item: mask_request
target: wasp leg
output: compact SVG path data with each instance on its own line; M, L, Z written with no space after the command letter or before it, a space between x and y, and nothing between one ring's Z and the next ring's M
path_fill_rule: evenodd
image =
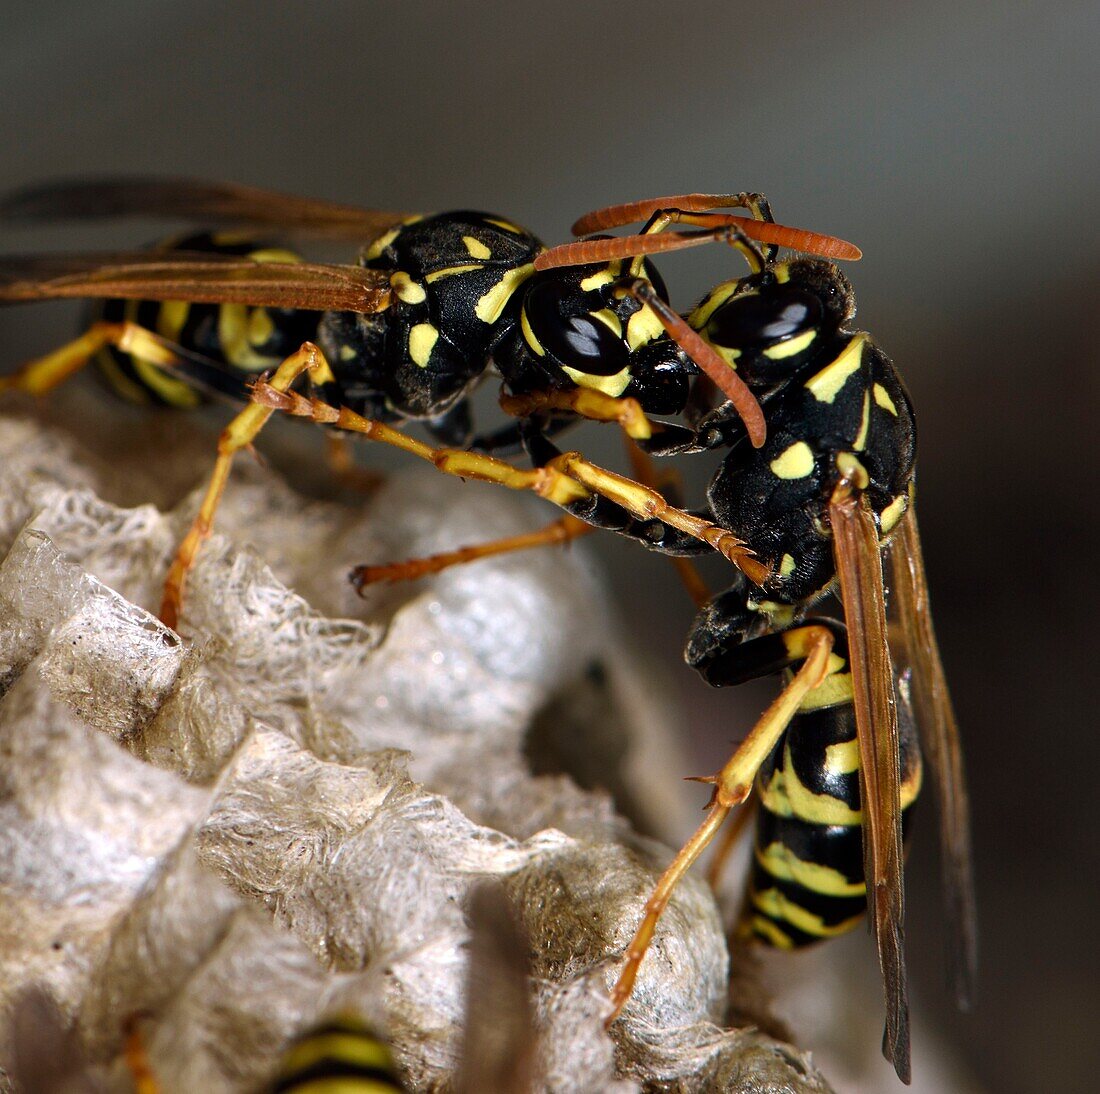
M658 492L589 462L578 452L561 453L542 465L526 471L492 456L470 451L432 447L386 424L286 389L261 378L252 389L253 408L263 412L260 427L273 410L354 432L376 442L390 445L433 464L445 474L491 482L513 489L529 490L566 510L597 495L625 509L633 517L645 521L658 520L718 551L756 584L762 584L770 576L770 569L757 561L749 547L732 532L704 518L670 505ZM323 361L320 351L309 347Z
M373 566L365 565L356 567L349 577L357 592L361 593L364 587L373 583L417 580L451 567L506 553L569 542L596 530L594 526L568 514L539 530L464 547L453 551L396 563Z
M601 422L617 422L627 437L637 440L648 440L654 433L654 424L650 422L636 399L629 397L613 397L591 389L577 388L570 391L552 391L534 392L517 396L501 394L499 404L505 413L518 418L527 418L540 411L549 409L568 410L586 419Z
M217 458L198 513L179 547L166 579L160 617L167 626L176 629L181 611L186 580L202 543L210 534L215 513L224 491L234 457L239 450L250 446L273 412L271 408L251 403L232 420L219 437ZM270 387L276 391L285 391L304 373L308 372L313 383L318 384L331 381L331 370L319 347L307 342L278 366L270 381Z
M572 227L572 234L579 236L604 231L632 223L645 221L654 214L670 209L692 212L700 212L721 208L747 208L756 220L774 222L767 198L760 194L743 192L734 194L709 194L695 193L660 197L604 207L593 211L578 219Z
M152 332L132 322L95 322L81 336L45 355L26 363L13 374L0 378L0 392L11 390L38 396L47 394L85 366L97 352L109 345L163 367L172 367L179 363L179 358L164 340Z
M625 953L623 967L611 994L612 1012L604 1024L608 1027L617 1019L632 992L640 964L653 938L658 920L668 903L677 883L711 841L733 808L749 797L756 773L781 737L806 695L821 683L827 674L833 643L833 634L825 626L802 627L805 659L798 671L757 722L719 774L698 780L714 784L715 789L704 821L675 857L660 879L645 907L645 915Z
M636 444L628 440L626 445L633 475L638 482L667 496L671 493L674 504L682 507L682 479L678 472L671 468L658 469L652 458ZM671 561L681 581L696 607L700 608L710 600L710 592L694 564L688 558L672 556Z
M717 891L722 874L730 856L740 840L748 824L756 814L759 799L754 795L750 795L734 817L732 821L723 834L722 840L717 847L706 872L706 880L711 889Z

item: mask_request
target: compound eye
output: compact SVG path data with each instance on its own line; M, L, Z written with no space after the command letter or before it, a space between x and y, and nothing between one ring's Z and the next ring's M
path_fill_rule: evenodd
M668 304L669 300L668 291L664 280L654 265L647 259L644 263L645 276L649 279L658 295L663 300Z
M543 348L565 366L587 375L612 376L623 370L628 364L629 350L621 335L591 313L563 314L564 297L551 283L532 287L523 303L529 327Z
M767 290L732 298L716 310L707 324L707 335L714 344L732 348L749 348L769 345L786 340L820 325L823 313L821 302L815 295L798 289Z

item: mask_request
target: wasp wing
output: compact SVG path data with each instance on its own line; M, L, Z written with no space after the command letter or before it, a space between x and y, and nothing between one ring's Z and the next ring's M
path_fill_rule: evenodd
M182 252L135 252L102 254L58 254L0 257L0 302L20 302L59 298L86 298L91 297L186 301L198 303L234 303L255 306L374 313L385 309L391 301L391 289L385 273L353 265L257 262L246 258Z
M372 209L292 195L239 184L176 178L109 177L91 180L66 180L20 189L0 199L0 219L15 221L141 217L180 219L206 225L226 224L278 228L300 234L354 239L360 242L374 238L404 220L409 214Z
M909 1022L904 947L904 920L898 723L888 642L880 546L874 515L864 495L854 493L835 497L830 506L836 564L847 627L860 758L860 789L868 908L884 981L886 1005L886 1027L883 1050L904 1083L910 1081Z
M529 942L516 922L500 887L484 882L473 891L470 907L471 930L466 1019L462 1061L456 1089L464 1094L487 1091L503 1094L527 1094L536 1089L536 1040L534 1014L530 998Z
M939 804L942 865L951 942L949 947L952 979L958 1004L966 1010L972 1002L976 967L976 917L969 826L969 814L960 737L933 626L918 527L912 507L893 536L891 546L892 586L913 673L913 689L921 735L935 778Z

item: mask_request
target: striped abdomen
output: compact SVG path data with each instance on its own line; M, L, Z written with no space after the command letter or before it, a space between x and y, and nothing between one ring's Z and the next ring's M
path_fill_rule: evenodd
M322 1091L326 1094L400 1094L406 1089L399 1079L388 1046L364 1024L352 1016L341 1016L329 1020L304 1035L288 1050L269 1094L311 1094Z
M205 401L205 395L220 393L239 399L245 396L243 386L261 372L275 368L307 340L316 340L320 312L244 306L239 304L198 304L108 299L93 307L92 318L115 322L127 319L222 367L204 376L203 392L150 361L112 347L102 349L95 362L115 391L130 401L191 408ZM239 255L266 262L297 262L301 259L291 251L261 245L235 234L203 233L170 240L155 249Z
M859 785L859 756L854 709L850 702L800 711L757 776L756 787L760 805L754 842L754 859L740 931L780 949L792 949L844 933L856 926L866 910ZM900 748L903 827L907 832L909 811L921 787L921 763L919 747L903 684L897 688Z

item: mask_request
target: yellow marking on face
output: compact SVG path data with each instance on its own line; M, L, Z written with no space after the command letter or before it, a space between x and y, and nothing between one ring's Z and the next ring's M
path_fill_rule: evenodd
M470 264L461 264L430 272L425 276L424 280L428 283L433 283L441 279L462 274L471 271L484 269L483 265L479 263L472 263Z
M807 476L814 470L815 462L813 453L808 444L801 440L792 444L769 464L772 473L781 479L788 480L798 479Z
M763 350L763 355L771 360L780 360L794 356L802 352L813 342L818 332L814 329L810 329L788 340L767 348Z
M781 560L779 570L780 575L784 577L788 576L796 570L796 561L792 555L788 554L784 554Z
M622 325L620 319L611 309L606 308L596 311L588 312L592 318L601 322L618 337L622 338Z
M791 951L795 949L794 941L766 916L755 915L750 918L749 923L752 932L759 935L777 949L784 951Z
M873 386L873 394L876 404L897 418L898 412L896 406L884 386L876 382Z
M525 307L521 311L521 329L526 343L531 350L540 357L546 357L546 351L537 338L529 323L527 313Z
M632 352L642 345L651 342L665 334L665 330L655 312L649 306L644 306L627 320L626 336L627 344Z
M716 309L730 298L737 290L740 284L739 280L732 280L716 286L700 303L688 317L688 323L693 329L701 330L709 320ZM751 295L749 292L742 295Z
M480 320L490 324L495 323L518 287L534 274L534 264L527 264L507 271L500 280L479 299L475 307L475 313Z
M768 874L778 880L794 882L813 892L836 897L857 897L865 894L866 886L863 880L852 882L841 873L830 867L799 859L789 848L778 842L773 842L763 850L755 850L755 857Z
M491 257L491 249L473 236L465 235L462 240L468 252L474 259L485 260Z
M847 381L861 366L867 335L862 333L854 336L837 358L818 373L807 381L805 385L818 401L831 404Z
M859 460L853 453L841 452L836 456L836 465L842 476L858 489L866 489L870 481L869 475L865 468Z
M625 367L620 372L610 376L588 374L563 365L562 369L578 386L598 391L613 397L619 397L630 383L630 366Z
M404 271L396 271L390 277L390 284L399 299L408 304L419 304L424 302L427 296L426 291L422 285L412 279L410 275Z
M411 328L408 339L408 350L410 358L420 367L426 367L439 334L438 328L429 323L420 323Z
M836 706L851 702L854 694L851 673L836 672L825 677L819 685L808 693L799 706L800 713Z
M375 260L380 257L383 251L393 243L401 231L403 226L399 225L391 229L380 236L367 246L362 256L365 260L370 261Z
M882 534L886 535L896 526L909 507L909 498L907 494L900 494L884 508L880 516L880 526Z
M773 273L778 283L783 284L789 282L790 278L790 267L789 263L782 263L773 267Z
M827 926L821 918L809 912L787 897L777 889L772 888L758 893L752 893L752 904L767 916L789 923L806 934L821 938L835 937L850 931L862 921L863 915L852 917L834 926Z
M501 228L506 231L519 235L526 234L524 229L511 222L501 218L491 217L485 217L484 220L488 223Z
M604 285L612 283L615 278L609 266L596 272L581 280L580 285L580 289L584 291L591 291L599 288Z
M862 451L865 447L869 432L870 418L870 393L865 391L863 397L861 423L859 431L855 440L852 446L858 451Z

